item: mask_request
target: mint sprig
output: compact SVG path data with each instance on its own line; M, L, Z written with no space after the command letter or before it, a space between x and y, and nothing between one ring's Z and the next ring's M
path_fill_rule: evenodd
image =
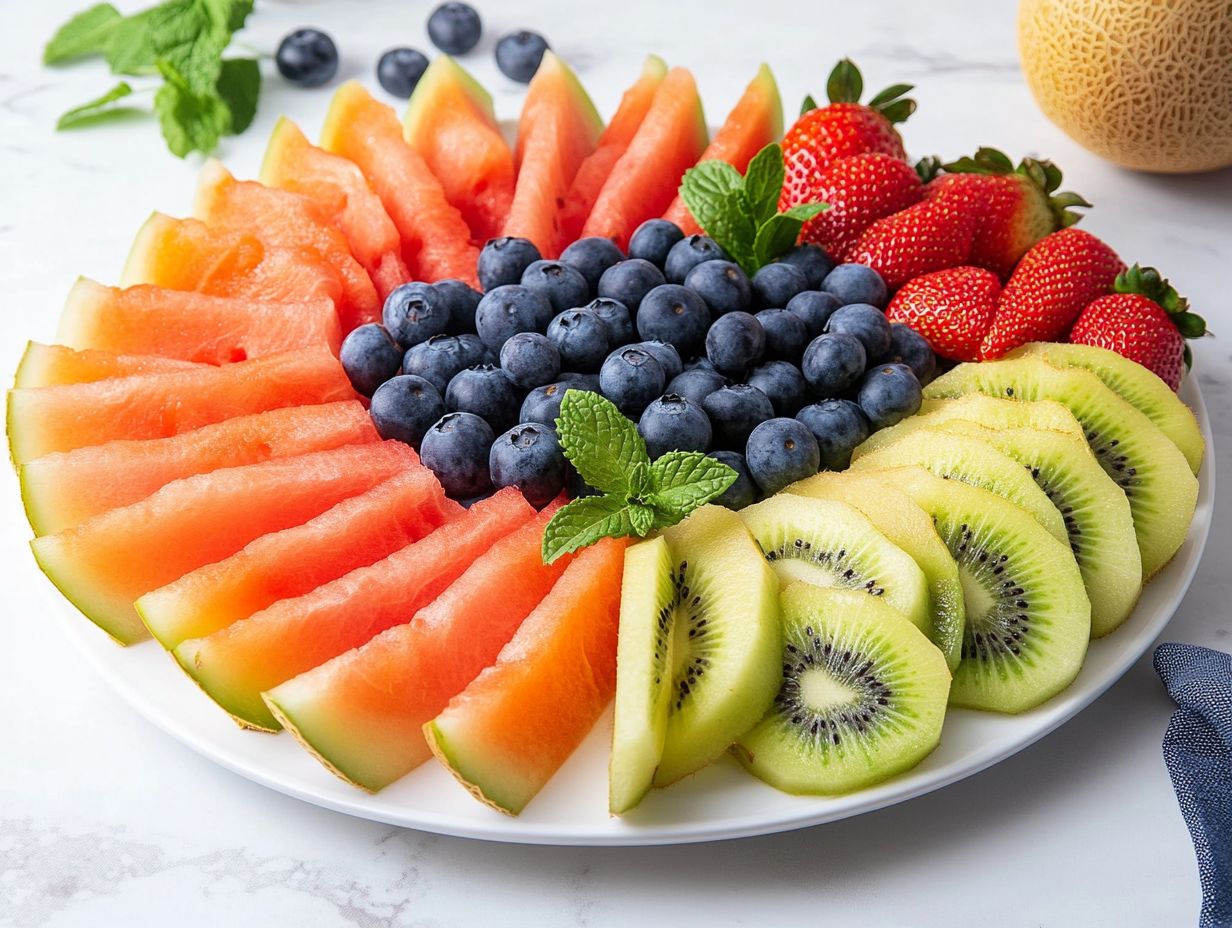
M751 276L796 244L803 224L829 207L824 203L804 203L782 212L777 208L784 179L784 167L781 146L772 142L753 157L743 177L731 164L718 159L704 161L685 172L679 192L697 223Z
M551 564L560 557L590 545L604 537L647 536L652 530L675 524L697 508L719 496L737 479L737 473L726 465L699 452L672 451L653 462L635 425L604 397L587 391L567 390L556 425L563 451L583 480L602 494L576 499L557 511L545 529L541 553L544 563Z

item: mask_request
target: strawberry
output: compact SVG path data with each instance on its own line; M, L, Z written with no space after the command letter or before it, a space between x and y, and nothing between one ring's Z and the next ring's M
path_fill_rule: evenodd
M890 321L906 324L925 337L938 355L957 361L974 361L979 359L980 344L992 321L1002 289L999 277L986 269L970 266L960 266L930 273L913 279L900 289L887 307L886 314Z
M801 236L802 241L818 244L837 260L843 260L845 253L865 229L876 220L915 204L923 197L923 184L913 168L902 160L880 152L870 152L836 160L815 175L813 183L806 193L802 185L794 185L790 193L785 185L779 208L784 211L800 202L825 202L830 207L804 225ZM789 200L795 196L805 196L799 201Z
M1059 341L1066 335L1074 321L1090 302L1111 291L1118 275L1125 270L1125 265L1111 248L1095 236L1077 228L1067 228L1048 235L1027 251L1005 285L993 323L981 346L981 358L985 360L996 358L1028 341Z
M1069 337L1071 343L1097 346L1114 351L1152 370L1175 391L1179 388L1183 371L1192 361L1185 339L1200 337L1206 333L1205 320L1188 310L1188 303L1154 268L1134 266L1116 277L1115 293L1097 298L1084 309L1074 324Z
M917 276L968 263L976 217L960 200L938 195L878 220L863 232L845 256L848 261L865 264L880 272L891 292Z
M926 189L927 196L945 194L962 198L977 215L970 263L992 270L1005 280L1026 251L1046 235L1076 223L1081 217L1072 207L1090 207L1089 202L1073 192L1056 192L1062 177L1060 170L1050 161L1026 158L1015 168L1009 158L997 149L979 148L973 157L964 158L944 166L947 172L930 181Z

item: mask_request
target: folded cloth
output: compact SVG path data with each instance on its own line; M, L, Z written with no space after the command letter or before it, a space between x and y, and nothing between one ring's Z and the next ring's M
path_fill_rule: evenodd
M1178 707L1171 718L1163 739L1163 753L1181 809L1195 847L1203 894L1199 928L1232 928L1232 655L1200 646L1164 643L1155 650L1154 667Z

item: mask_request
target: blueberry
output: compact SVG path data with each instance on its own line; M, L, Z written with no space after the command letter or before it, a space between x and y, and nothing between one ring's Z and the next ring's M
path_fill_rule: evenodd
M679 395L668 394L651 402L639 418L638 429L645 441L651 458L655 459L672 450L695 451L706 451L710 447L712 435L711 424L707 415L700 406Z
M567 468L566 483L566 491L570 499L576 499L593 496L602 495L599 491L587 484L571 465Z
M465 362L464 367L470 367L486 362L489 351L479 336L474 333L463 333L455 337Z
M892 363L873 368L865 376L860 385L856 401L869 419L874 429L885 428L918 411L922 400L922 387L912 370L904 364Z
M491 488L489 464L489 451L494 441L494 432L483 418L467 412L454 412L446 414L427 430L423 438L420 452L421 462L433 471L448 495L455 499L468 499L486 492Z
M628 249L630 258L640 258L648 261L663 269L670 249L685 236L676 224L668 220L655 218L647 220L637 227L630 239Z
M783 308L791 298L808 288L807 278L802 270L792 264L780 263L772 263L760 268L754 275L751 282L755 300L761 308Z
M797 420L788 418L773 418L757 426L749 437L746 448L746 461L752 478L765 494L770 495L797 481L816 474L820 465L820 454L817 440L807 426Z
M730 467L737 472L737 479L724 493L712 500L713 503L734 510L738 510L752 504L757 499L757 488L750 475L744 455L740 453L726 450L709 451L709 456Z
M634 345L650 352L658 359L664 370L665 376L669 381L683 371L683 366L680 355L676 348L670 344L656 339L650 339Z
M507 77L517 82L528 83L536 73L544 55L550 47L545 39L537 33L526 30L522 30L507 35L500 39L495 48L495 60L500 71Z
M723 376L715 371L695 368L683 371L668 383L665 392L683 396L695 403L702 404L705 397L726 385L727 381Z
M448 299L430 283L412 282L396 287L386 298L382 311L382 320L386 328L404 349L425 341L432 336L445 333L450 321L450 307Z
M402 350L390 333L381 324L369 323L356 328L349 333L342 343L339 355L339 360L353 387L361 395L371 397L379 386L398 373L402 357Z
M475 313L483 294L477 291L461 280L447 278L435 282L432 286L442 296L448 307L450 320L448 330L452 334L458 334L475 332Z
M579 389L576 385L565 382L557 382L544 386L535 388L528 393L521 406L519 418L520 423L537 422L554 428L556 420L560 413L560 406L567 389Z
M735 311L719 317L710 327L705 336L706 355L717 372L734 377L739 377L760 361L766 346L766 333L760 321L748 312ZM704 268L705 264L693 271Z
M818 441L821 469L842 470L849 465L853 450L870 435L871 425L867 416L857 404L847 399L831 398L804 407L796 413L796 419L805 424Z
M495 439L489 454L489 466L492 483L497 488L516 486L531 505L540 508L552 501L563 489L565 482L566 460L554 429L538 423L518 424Z
M482 29L481 19L475 9L467 4L459 2L449 2L440 5L432 13L427 22L427 31L430 39L437 48L449 55L461 55L471 50L479 41Z
M612 266L603 273L596 292L597 296L616 300L624 304L630 312L636 314L643 299L647 293L665 282L663 273L654 265L642 259L629 259Z
M417 50L406 47L390 48L383 53L377 64L377 75L380 85L387 93L404 99L410 97L429 64L427 57Z
M861 342L852 335L840 333L828 333L817 337L809 344L804 353L801 366L802 373L814 396L824 398L841 396L849 392L864 372L867 362L867 355Z
M726 313L749 310L753 303L751 283L743 270L733 262L721 260L709 260L694 266L685 277L684 285L698 293L704 300L714 315L719 316Z
M306 88L320 86L333 78L338 68L339 56L335 44L327 34L314 28L302 28L289 33L279 44L275 57L276 65L281 75L290 83Z
M628 417L638 416L653 399L663 394L666 380L662 365L654 355L642 348L633 345L614 350L603 363L599 375L601 393L610 400Z
M684 371L700 370L718 373L709 359L704 355L700 355L692 358L682 366Z
M758 424L774 417L775 411L769 398L758 388L744 384L733 384L714 391L704 398L701 405L710 418L714 433L714 443L716 447L738 450L744 448L748 436Z
M590 373L598 370L611 348L608 327L597 314L587 309L569 309L557 315L547 327L547 336L559 350L563 367L577 372Z
M764 328L766 346L765 355L767 359L779 359L798 363L809 340L805 323L795 314L785 309L767 309L757 313L756 318Z
M730 261L731 257L715 241L704 235L696 234L684 238L671 247L664 264L664 274L670 283L683 283L688 274L695 266L710 260L723 260Z
M805 325L809 339L814 338L822 333L829 318L841 304L833 294L817 290L807 290L801 292L787 302L786 309L801 318Z
M861 342L865 349L869 364L878 363L889 354L891 343L891 329L890 324L883 311L870 304L864 303L856 303L842 306L834 312L827 323L826 331L832 333L845 333L853 336Z
M485 347L493 351L499 351L504 342L518 332L529 331L543 331L553 316L553 309L547 297L520 285L502 285L486 292L478 305L475 318L477 331Z
M937 359L927 339L905 324L899 323L891 323L891 345L889 356L890 361L900 361L910 367L922 385L929 383L936 372Z
M566 371L559 374L559 381L568 384L570 388L595 393L601 393L599 377L597 373L583 373Z
M555 344L548 337L536 332L521 332L510 337L500 349L500 367L512 384L523 389L530 389L551 383L556 380L561 368L561 356Z
M698 353L704 346L707 332L711 323L711 314L705 303L697 293L681 285L675 284L662 284L647 293L637 312L636 324L639 335L644 339L656 339L673 345L683 357Z
M480 252L477 267L477 274L481 285L485 291L490 291L499 286L519 283L526 268L542 257L536 245L527 239L515 237L501 237L488 240Z
M820 287L825 278L834 267L834 260L819 245L807 243L794 246L777 259L783 263L791 264L801 270L805 275L807 288L816 289Z
M438 389L426 379L412 375L399 375L385 382L373 393L370 408L370 415L378 433L385 439L397 439L417 449L428 429L447 411Z
M636 340L636 333L630 312L624 304L614 299L600 297L591 301L582 308L592 311L604 322L608 329L609 341L612 346L620 346L628 344Z
M746 381L749 385L761 390L770 400L777 416L792 416L804 403L807 397L808 387L799 368L788 362L780 360L770 360L753 369Z
M436 335L424 342L410 348L403 357L401 370L403 374L419 376L433 384L442 395L451 379L460 371L479 362L471 359L470 353L458 337L450 335Z
M486 364L461 370L449 383L445 393L445 404L449 411L472 413L482 418L491 426L494 433L503 432L517 422L521 401L521 395L499 368Z
M571 308L579 307L590 299L590 288L580 271L561 262L541 259L528 266L524 272L521 281L521 285L548 298L555 314Z
M862 264L840 264L827 275L821 286L822 290L833 294L844 305L855 303L865 303L884 309L888 301L888 292L885 282L877 272Z
M596 236L579 239L564 249L559 258L560 262L578 270L585 279L591 292L596 292L601 275L610 267L624 260L626 256L612 240Z

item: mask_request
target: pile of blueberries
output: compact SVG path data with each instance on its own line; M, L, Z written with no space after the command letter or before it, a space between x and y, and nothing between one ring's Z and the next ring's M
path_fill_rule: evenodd
M497 487L518 486L535 505L544 505L566 487L574 498L590 491L568 467L553 427L567 389L599 392L637 423L652 459L674 449L704 451L735 469L740 477L718 502L738 509L816 471L847 467L853 449L873 432L917 411L923 386L935 373L936 359L927 342L912 329L886 320L887 286L876 272L860 264L835 265L822 248L800 244L750 277L709 236L684 234L671 222L653 218L635 230L627 256L608 238L584 238L568 246L557 260L543 260L534 243L513 237L491 239L479 254L478 275L483 294L456 280L405 284L388 295L381 322L355 328L342 345L341 361L356 390L371 398L371 416L381 435L410 443L455 499L473 498Z

